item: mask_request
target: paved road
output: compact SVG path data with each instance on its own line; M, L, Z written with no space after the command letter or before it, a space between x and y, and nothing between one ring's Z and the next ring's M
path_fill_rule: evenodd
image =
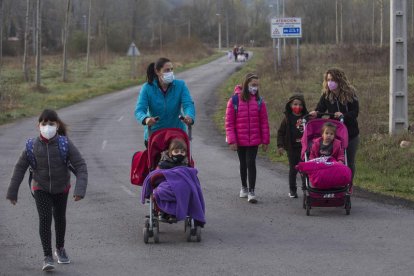
M197 163L206 203L207 223L202 235L202 243L186 243L182 224L161 225L161 244L143 244L142 231L146 209L139 201L140 189L129 184L129 166L132 153L143 148L142 127L138 126L133 116L133 112L138 91L137 87L91 100L60 110L59 114L70 126L72 138L87 160L90 180L86 198L81 202L69 202L66 247L73 264L57 266L56 275L156 275L413 275L414 265L414 241L412 237L414 226L414 214L413 210L381 204L357 197L353 197L353 208L350 216L345 216L343 209L313 209L311 217L306 217L300 199L287 198L287 170L285 166L270 164L264 160L258 160L257 192L260 202L256 205L247 204L246 200L238 198L239 186L238 163L236 154L228 150L221 135L215 130L210 117L214 109L215 90L238 66L224 57L209 64L179 74L187 83L195 100L198 116L194 132L193 155ZM18 204L14 208L4 198L14 163L27 138L36 135L35 127L36 117L0 127L0 199L0 275L44 275L41 271L42 252L37 227L37 213L25 179L21 186Z

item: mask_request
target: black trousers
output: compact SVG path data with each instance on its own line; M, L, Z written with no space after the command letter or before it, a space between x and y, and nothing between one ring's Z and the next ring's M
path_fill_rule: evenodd
M297 185L296 180L298 171L297 171L295 167L301 160L301 147L293 147L287 151L288 158L289 162L289 185L290 191L295 192L297 191ZM305 178L301 176L302 180L302 186L305 186Z
M247 187L247 178L248 180L248 185L249 191L254 191L255 187L256 177L256 158L258 150L258 146L238 146L237 151L240 163L240 173L242 185L243 187Z
M39 216L39 232L42 245L44 253L44 256L52 256L51 235L51 231L52 215L54 220L56 236L56 248L60 248L64 247L64 243L66 227L66 211L68 195L70 193L51 194L47 192L40 190L34 191L34 196Z

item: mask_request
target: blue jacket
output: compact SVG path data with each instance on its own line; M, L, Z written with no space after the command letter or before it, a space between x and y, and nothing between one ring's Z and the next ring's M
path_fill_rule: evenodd
M139 123L144 124L147 117L154 117L158 116L159 120L156 124L152 126L152 131L164 128L180 128L186 131L186 125L179 119L179 115L190 116L194 123L195 119L195 112L194 103L187 87L183 80L174 80L165 94L158 86L158 81L154 80L152 84L146 83L143 85L139 94L135 110L135 117ZM147 126L145 126L144 139L148 141L148 131Z

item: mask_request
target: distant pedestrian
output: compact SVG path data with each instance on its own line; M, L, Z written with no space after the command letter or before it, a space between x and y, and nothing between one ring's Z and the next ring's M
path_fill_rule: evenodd
M357 120L359 111L359 102L356 93L356 89L351 85L343 71L333 67L325 72L322 88L322 94L315 110L308 113L313 117L318 117L318 112L322 113L327 112L333 114L330 119L339 119L342 115L344 118L344 122L348 130L349 141L347 151L347 157L348 165L352 172L352 180L355 174L355 159L357 150L359 143L359 129Z
M237 152L239 158L241 183L242 185L239 196L242 198L247 198L249 203L257 203L257 198L255 194L256 174L256 158L259 145L262 145L263 151L267 151L268 145L270 141L270 135L267 110L265 103L259 94L259 79L257 75L249 72L244 78L242 85L236 85L233 96L229 100L227 104L225 123L226 135L226 139L231 149Z
M227 53L227 57L230 63L232 61L233 57L232 49L231 51L230 49Z
M302 118L308 113L304 98L301 94L296 94L291 96L286 104L284 112L285 116L281 122L280 126L277 133L277 145L279 154L282 155L285 150L287 153L289 164L289 197L293 198L297 198L297 185L296 180L298 172L295 167L301 160L301 139L304 131L302 123ZM302 188L305 184L305 180L302 176Z
M76 202L85 197L88 176L86 164L80 153L73 143L66 137L67 131L66 125L58 116L54 110L45 109L41 114L38 120L39 136L28 140L26 146L16 164L10 184L7 193L7 198L14 205L17 203L19 187L29 166L30 166L33 183L31 187L36 204L39 217L39 232L45 258L42 269L47 272L55 268L52 254L51 235L52 216L53 217L55 226L56 236L56 247L55 254L59 263L64 264L71 263L64 247L66 227L66 210L69 191L71 187L69 166L76 172L76 184L73 197Z
M237 58L239 53L239 49L237 45L234 45L233 50L234 61L237 62Z

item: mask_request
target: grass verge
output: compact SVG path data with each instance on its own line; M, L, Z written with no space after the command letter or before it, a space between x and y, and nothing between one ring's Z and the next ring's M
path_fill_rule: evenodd
M224 118L226 103L233 93L234 85L241 82L244 75L249 71L258 72L260 79L260 92L266 102L268 109L271 134L271 144L267 153L262 154L274 162L281 162L288 164L286 156L278 156L276 149L276 134L283 116L284 107L289 97L294 91L299 90L303 92L309 110L313 110L320 96L323 74L329 67L338 67L343 69L347 74L352 84L357 88L360 105L359 123L361 132L359 149L357 153L355 185L360 188L383 195L414 201L414 182L411 177L414 173L414 146L404 149L399 146L402 140L410 141L414 144L413 134L407 132L393 136L388 135L388 100L389 96L388 85L388 59L389 49L383 48L345 46L341 47L333 46L321 46L303 45L301 52L301 73L296 75L295 47L287 47L285 57L282 62L283 70L274 71L272 49L254 49L254 54L251 60L239 71L234 74L218 91L219 98L218 109L214 116L214 120L224 135ZM410 97L409 102L409 121L414 121L414 97ZM414 83L414 76L410 75L408 79L409 91L413 89ZM414 72L414 64L409 64L409 72Z

